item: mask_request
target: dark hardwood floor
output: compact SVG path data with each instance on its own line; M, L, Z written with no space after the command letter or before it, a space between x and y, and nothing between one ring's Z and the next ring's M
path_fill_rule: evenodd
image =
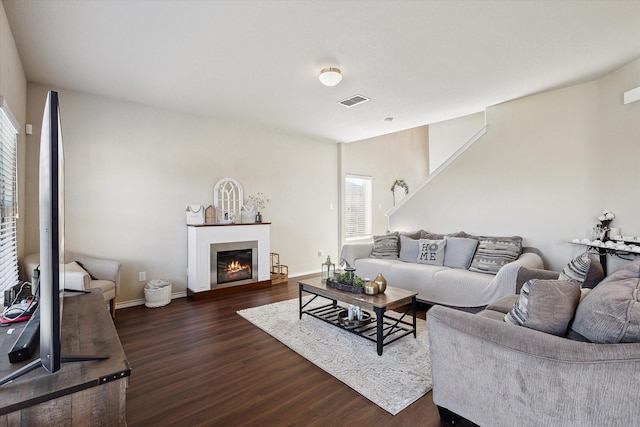
M289 283L221 298L195 302L185 298L174 300L167 306L152 309L141 306L118 310L115 321L117 330L132 369L126 402L128 426L325 426L329 425L440 426L441 422L430 392L394 417L235 313L238 310L297 297L297 281L293 278ZM424 319L426 311L422 307L418 316Z

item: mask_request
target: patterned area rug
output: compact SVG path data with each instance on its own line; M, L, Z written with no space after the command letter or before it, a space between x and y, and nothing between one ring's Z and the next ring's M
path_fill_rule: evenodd
M395 415L431 390L432 382L426 326L426 321L417 319L417 338L407 336L384 347L382 356L377 355L375 343L350 333L306 314L300 320L298 314L298 298L258 307L237 311L240 315L319 367L338 379L388 412ZM313 304L324 304L328 301L318 298Z

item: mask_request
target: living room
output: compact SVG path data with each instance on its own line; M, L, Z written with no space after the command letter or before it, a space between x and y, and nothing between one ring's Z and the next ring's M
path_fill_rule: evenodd
M138 282L138 272L145 271L148 279L165 278L172 281L175 293L186 290L186 235L184 227L184 207L189 204L211 205L215 181L230 176L242 182L246 195L262 192L272 200L263 214L272 225L272 250L279 253L294 276L314 272L325 258L317 256L319 250L337 260L342 239L339 196L341 188L338 176L348 173L375 175L373 233L394 229L428 229L440 232L466 231L479 234L518 235L542 251L549 268L558 268L577 251L565 242L588 234L601 210L608 209L616 213L626 234L640 234L640 227L628 221L638 209L637 199L627 196L626 186L615 184L629 180L638 149L634 143L636 104L621 105L622 93L637 86L637 59L601 77L579 84L486 107L487 132L473 147L391 216L388 225L384 214L394 206L389 188L395 179L405 178L412 194L429 172L424 137L415 138L419 128L350 144L260 126L212 119L60 88L67 169L67 248L123 262L122 285L119 307L142 302L144 282ZM33 135L20 134L21 193L19 229L19 256L37 251L38 241L35 225L37 147L43 102L48 86L28 81L14 71L2 78L9 101L20 122L33 124ZM380 140L379 146L394 148L366 153L362 146ZM404 155L417 149L423 150L419 156ZM19 60L12 70L23 68ZM377 172L384 160L384 173ZM468 216L470 209L480 214Z
M166 278L173 283L175 297L186 295L187 241L183 209L189 204L212 204L214 184L223 177L233 177L242 183L246 194L263 193L271 200L262 214L271 225L271 247L289 267L292 278L318 272L326 254L337 260L343 237L341 211L342 176L347 172L375 176L378 196L374 199L375 231L424 229L444 233L458 231L490 235L521 235L529 246L540 248L547 268L558 270L582 250L567 243L589 235L603 209L612 210L625 235L640 236L640 225L634 223L640 204L633 191L632 178L640 157L637 136L640 132L640 102L623 105L623 93L640 85L640 54L637 36L626 41L637 54L611 68L610 62L590 78L485 106L487 131L480 139L424 187L419 186L430 172L428 153L424 153L424 128L417 126L343 144L336 139L278 128L264 124L178 111L173 106L155 107L98 93L103 89L57 87L60 93L67 170L66 245L73 250L122 262L122 288L117 307L123 308L143 303L145 281L139 281L139 272L146 272L147 279ZM20 218L18 224L19 259L38 250L37 217L37 146L44 99L53 82L29 80L5 12L6 0L0 21L1 43L0 95L4 96L20 124L33 124L33 134L19 133ZM390 213L388 223L385 213L394 207L390 186L398 177L408 181L411 197ZM367 153L367 144L379 144L390 149ZM148 85L147 91L163 91L156 81ZM611 259L611 272L624 261ZM144 70L138 70L140 85L145 85ZM76 62L91 61L79 54ZM420 149L420 155L406 156Z

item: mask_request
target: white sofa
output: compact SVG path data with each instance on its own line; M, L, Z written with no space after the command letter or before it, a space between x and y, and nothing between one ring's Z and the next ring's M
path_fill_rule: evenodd
M518 271L522 266L539 269L544 268L542 259L535 248L524 247L518 258L502 266L496 274L481 273L461 268L453 268L442 265L427 265L395 259L383 259L370 257L374 246L373 241L362 243L348 243L343 246L339 263L356 268L356 275L365 278L373 278L380 273L386 278L387 285L417 292L417 299L424 302L459 307L482 307L505 296L517 294L516 281Z

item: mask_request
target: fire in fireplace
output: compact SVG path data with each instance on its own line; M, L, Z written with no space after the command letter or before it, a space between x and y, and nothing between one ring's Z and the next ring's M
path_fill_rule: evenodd
M240 242L216 244L211 244L210 252L211 268L210 276L211 278L211 288L213 289L225 286L233 286L245 284L257 281L258 275L257 241L251 241L247 242Z
M243 250L218 251L217 262L217 282L220 284L242 280L250 279L252 275L252 249L245 249Z

